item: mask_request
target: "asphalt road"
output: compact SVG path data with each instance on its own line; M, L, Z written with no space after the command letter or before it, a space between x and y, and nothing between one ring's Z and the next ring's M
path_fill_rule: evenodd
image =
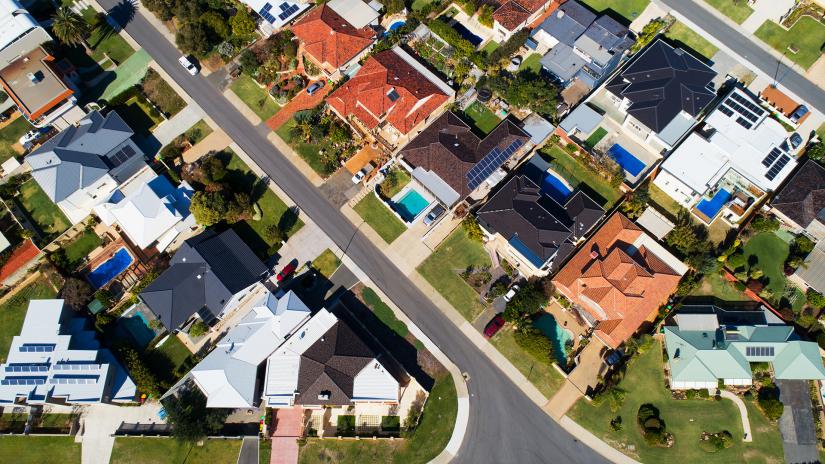
M784 58L777 68L778 58L766 51L754 42L757 38L746 35L730 26L711 12L694 0L656 0L661 4L681 14L747 60L763 72L770 76L776 75L777 82L786 87L810 105L825 113L825 91L785 64L790 62L789 58Z
M531 463L564 462L597 463L607 461L564 430L519 390L486 356L464 337L441 311L368 240L265 138L263 131L249 123L224 97L201 76L192 77L176 61L181 54L138 13L126 25L126 30L204 110L300 207L371 279L378 286L470 377L470 421L463 445L455 462L478 463ZM115 18L130 10L114 0L98 0L106 10L116 9Z

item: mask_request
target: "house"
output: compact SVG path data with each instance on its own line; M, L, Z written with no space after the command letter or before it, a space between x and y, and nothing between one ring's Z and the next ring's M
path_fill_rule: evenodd
M241 3L247 6L258 15L261 19L258 24L259 30L266 36L278 31L290 23L313 5L306 0L241 0Z
M355 75L330 95L327 100L328 105L338 116L347 121L360 133L372 133L391 146L401 144L409 134L414 134L430 121L438 116L438 112L454 98L454 90L398 45L389 50L385 50L370 56Z
M565 87L570 85L577 80L589 90L599 86L603 80L617 68L624 55L635 42L627 28L608 15L597 16L575 0L571 0L564 3L532 32L528 46L543 50L549 49L540 61L544 69L558 78Z
M77 89L69 79L73 74L72 66L58 66L54 58L41 45L52 41L51 36L22 6L17 0L4 0L0 5L0 67L0 84L10 98L8 102L0 105L3 111L10 105L16 105L22 114L36 127L43 127L53 125L60 129L67 127L83 117L84 112L76 106L77 99L74 95Z
M338 406L347 407L361 403L397 404L399 400L399 382L382 364L377 354L349 326L324 308L313 315L300 298L291 292L277 296L267 292L253 306L252 310L238 322L216 346L187 376L207 396L207 407L232 408L258 407L263 400L265 406L277 408L300 405L306 408Z
M291 29L303 46L303 56L319 67L327 77L336 80L346 71L357 64L371 49L377 37L376 30L372 27L377 26L379 13L361 0L333 0L315 7L295 23Z
M119 187L107 202L95 207L95 214L107 225L117 225L133 244L144 250L153 247L158 251L164 251L181 233L197 229L197 224L189 209L194 190L185 180L175 188L165 176L159 176L151 170L145 170L123 185Z
M544 12L557 6L559 2L552 0L505 0L493 11L493 28L495 41L502 42L507 40L514 34L538 19Z
M825 168L813 160L808 160L790 177L785 185L779 189L771 204L773 213L796 234L805 233L817 240L825 240Z
M413 178L434 195L444 205L449 208L485 186L487 190L507 175L500 169L508 160L521 158L528 146L529 136L509 119L504 120L483 139L474 134L469 125L453 112L445 112L435 120L399 151L398 155L411 170Z
M707 105L717 96L711 86L716 74L710 67L680 48L674 48L659 37L643 51L618 74L605 84L605 88L613 104L624 116L623 128L661 152L670 151L696 123L697 118Z
M653 183L707 225L720 218L732 226L738 224L767 195L778 188L796 166L796 152L789 140L789 134L779 122L772 118L768 110L760 106L760 101L741 88L735 86L707 116L699 128L688 136L684 141L662 164Z
M759 94L760 98L783 116L787 122L797 125L801 124L807 119L810 114L806 106L801 104L794 99L783 92L774 85L768 85Z
M788 276L788 280L804 290L811 289L820 293L825 293L825 246L820 241L809 254L805 258L804 262L796 269L792 275Z
M594 335L609 348L617 348L640 329L643 324L654 320L661 306L666 304L688 267L680 261L621 213L615 213L556 274L552 281L561 295L567 298L589 326L594 327Z
M555 271L575 250L591 230L604 216L604 210L581 190L574 193L567 190L566 195L560 196L560 192L546 184L548 175L557 183L563 182L553 173L549 173L550 165L538 155L534 155L528 163L481 207L476 214L479 224L489 238L487 243L500 251L500 255L512 260L521 273L530 276L542 276Z
M105 402L131 402L136 400L136 385L109 350L101 347L95 336L95 330L86 328L86 318L77 316L58 299L30 300L20 334L13 337L5 363L0 364L0 405L20 403L39 405L48 403L78 405Z
M76 125L68 127L47 141L24 159L32 170L32 176L46 194L61 210L74 225L90 214L94 207L108 201L117 188L143 169L148 169L142 152L132 138L134 132L115 111L111 111L104 117L100 112L96 111L89 114Z
M713 306L683 306L674 317L674 322L665 326L664 331L670 374L670 386L673 390L696 389L716 389L720 379L725 385L748 386L753 384L751 363L771 363L774 378L780 380L825 380L825 368L816 343L802 341L795 335L793 327L786 325L776 316L763 306L756 310L731 310Z
M165 327L171 331L178 329L193 319L200 319L209 324L237 307L242 299L249 294L267 275L268 269L231 228L219 234L210 229L185 241L171 259L169 267L139 294L140 299L152 311Z

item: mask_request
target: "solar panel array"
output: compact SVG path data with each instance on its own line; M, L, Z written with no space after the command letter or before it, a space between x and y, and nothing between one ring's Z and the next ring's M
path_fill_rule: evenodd
M94 363L58 363L53 366L54 371L60 371L83 370L96 370L100 368L100 364Z
M734 113L731 109L723 105L719 107L719 111L729 117L732 117Z
M284 21L299 10L299 6L295 5L291 5L285 2L279 5L279 7L282 12L277 16L283 21Z
M276 20L274 16L270 13L271 8L272 10L272 6L270 3L266 3L259 11L259 15L271 24L274 24Z
M787 164L791 159L788 155L783 154L779 159L768 171L765 176L769 180L773 180L778 174Z
M759 117L765 114L765 110L758 105L754 103L748 99L737 93L731 94L731 98L749 110L755 115Z
M108 156L113 168L119 166L131 158L136 153L131 145L126 145L116 152Z
M46 377L7 377L7 378L0 380L0 385L40 385L45 384Z
M389 99L393 102L394 102L400 97L396 90L393 88L387 94Z
M50 381L51 384L94 384L98 382L98 376L89 376L87 377L53 377Z
M774 347L768 347L762 346L764 347L746 347L746 356L774 356Z
M474 190L483 182L509 158L514 153L524 144L523 140L518 139L510 143L506 148L502 149L498 147L494 148L466 174L468 181L468 186L470 190Z
M5 372L44 372L48 371L49 366L46 364L9 364L4 368Z
M724 104L725 106L720 106L720 111L723 108L729 108L742 116L737 118L736 122L747 129L752 128L752 123L756 123L764 112L761 108L737 94L733 93L730 97L725 100ZM726 111L722 111L729 116L733 116Z
M19 352L53 352L55 348L55 344L24 344L19 347Z
M752 124L744 119L743 117L738 117L736 121L736 122L742 126L747 129L750 129L752 126Z
M781 152L778 148L774 147L769 153L762 161L762 163L766 168L771 166L781 154Z

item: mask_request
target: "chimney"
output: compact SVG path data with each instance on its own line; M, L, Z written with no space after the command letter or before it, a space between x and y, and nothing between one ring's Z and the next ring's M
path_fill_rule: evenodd
M596 250L592 250L590 254L591 259L598 259L599 257L599 252Z

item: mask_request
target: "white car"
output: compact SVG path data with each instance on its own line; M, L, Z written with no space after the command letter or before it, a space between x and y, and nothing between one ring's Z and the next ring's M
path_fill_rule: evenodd
M367 174L363 171L365 170L360 170L352 177L352 181L355 185L356 184L360 183L365 176Z
M181 56L178 61L185 68L190 75L194 76L198 74L199 72L198 68L185 56Z
M512 300L512 299L518 291L519 290L519 286L517 285L513 285L510 289L503 297L506 302L508 302Z

